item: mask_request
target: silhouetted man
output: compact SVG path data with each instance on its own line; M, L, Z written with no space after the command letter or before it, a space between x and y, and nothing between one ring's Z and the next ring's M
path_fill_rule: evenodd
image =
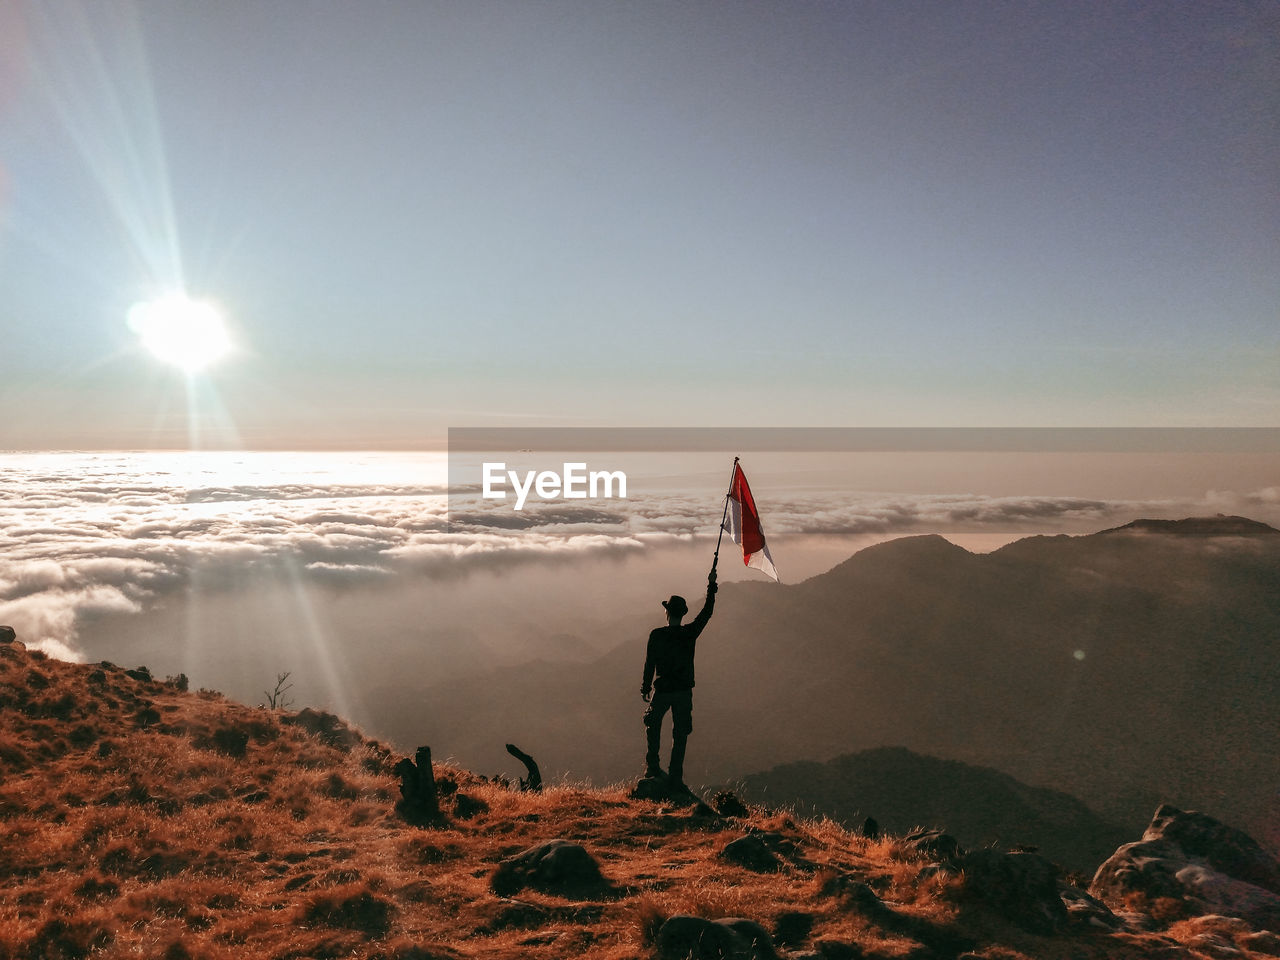
M651 703L644 716L647 736L646 777L661 777L662 773L659 763L661 724L668 709L673 713L673 738L668 775L669 787L676 790L686 789L683 780L683 764L687 738L692 729L692 689L694 685L694 657L696 641L712 615L717 587L714 565L709 575L705 604L698 615L688 625L680 623L689 609L684 598L675 595L662 603L667 613L668 626L655 628L649 636L641 695L646 702L650 701L650 690L654 691Z

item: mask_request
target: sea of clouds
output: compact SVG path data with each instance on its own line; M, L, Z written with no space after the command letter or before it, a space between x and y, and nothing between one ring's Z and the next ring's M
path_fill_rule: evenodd
M0 454L0 623L11 624L25 641L57 657L79 659L78 626L89 615L141 613L158 600L183 589L198 574L203 585L241 583L258 572L265 577L282 570L320 585L384 582L408 574L441 580L504 567L642 552L669 543L714 536L723 494L715 490L633 492L629 498L581 505L560 502L532 506L517 514L500 503L455 500L450 515L445 457L441 454L153 453ZM1111 500L1037 496L913 495L834 489L772 492L761 502L768 536L902 534L954 530L1024 530L1028 533L1100 527L1140 516L1175 516L1246 509L1261 520L1280 511L1280 489L1271 488L1244 495L1210 494L1199 500Z

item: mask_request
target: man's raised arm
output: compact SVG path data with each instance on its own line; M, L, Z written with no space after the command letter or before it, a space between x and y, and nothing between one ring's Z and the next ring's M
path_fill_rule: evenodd
M713 567L708 577L708 583L706 597L704 605L696 617L689 625L695 630L695 637L703 629L713 614L715 599L718 588L716 571Z

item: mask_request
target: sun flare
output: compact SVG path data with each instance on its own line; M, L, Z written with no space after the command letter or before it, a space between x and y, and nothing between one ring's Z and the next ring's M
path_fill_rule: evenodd
M173 294L136 304L129 310L128 321L130 329L137 333L145 347L158 359L175 365L190 373L209 367L232 350L232 343L222 317L216 308L207 302L193 300L182 294Z

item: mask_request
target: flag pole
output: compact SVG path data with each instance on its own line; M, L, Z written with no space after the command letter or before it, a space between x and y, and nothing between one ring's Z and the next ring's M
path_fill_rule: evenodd
M714 572L718 563L718 555L724 531L724 523L727 516L727 511L729 496L732 491L733 481L736 475L737 465L739 461L739 457L735 456L732 469L729 489L725 496L724 509L715 551L713 558L712 572Z

